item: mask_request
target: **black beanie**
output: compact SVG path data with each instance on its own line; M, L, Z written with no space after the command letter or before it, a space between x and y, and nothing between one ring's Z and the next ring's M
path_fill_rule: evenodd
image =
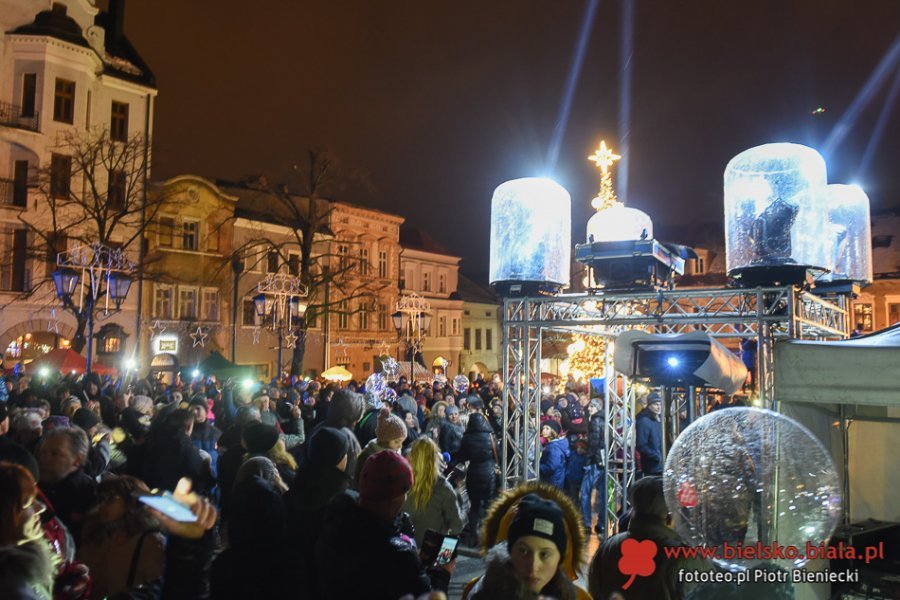
M246 450L252 454L266 454L271 448L275 446L279 439L279 434L276 428L259 422L255 422L245 426L242 436Z
M85 431L87 431L101 422L101 419L92 410L85 408L79 408L74 414L72 419L73 423Z
M526 495L519 501L515 515L509 527L507 538L509 552L519 538L527 536L537 536L548 540L554 543L563 557L566 555L567 537L562 509L553 500L546 500L533 493Z
M322 427L310 438L309 449L309 460L311 464L320 467L334 467L347 455L350 447L347 435L344 431L329 427Z

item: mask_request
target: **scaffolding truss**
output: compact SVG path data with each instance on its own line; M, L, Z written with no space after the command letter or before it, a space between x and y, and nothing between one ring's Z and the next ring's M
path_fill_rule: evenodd
M675 334L701 330L719 339L757 339L756 385L761 405L775 410L773 369L774 343L779 338L812 339L843 339L850 332L849 301L845 295L824 299L798 287L779 287L664 290L511 298L504 299L503 318L503 397L505 437L501 453L503 488L539 478L542 338L545 332L565 332L604 336L613 339L619 332L631 329L643 329L652 333ZM618 512L628 509L626 491L634 481L636 469L634 456L635 382L613 369L613 344L608 344L605 359L605 387L603 395L607 489L612 492L604 510L606 530L611 533Z

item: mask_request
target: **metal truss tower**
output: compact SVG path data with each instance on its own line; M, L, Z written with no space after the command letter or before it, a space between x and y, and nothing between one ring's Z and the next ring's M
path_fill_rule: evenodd
M757 387L762 405L775 411L773 358L775 341L782 338L807 339L841 339L848 336L850 329L848 295L839 295L827 300L796 286L743 289L692 289L508 298L503 301L503 373L504 441L501 452L502 484L506 488L539 478L541 374L542 340L545 333L564 332L613 337L627 329L643 329L652 333L675 334L701 330L718 339L757 339ZM628 509L627 490L635 478L634 450L635 386L631 379L613 370L613 344L607 344L604 398L607 488L612 490L612 500L606 504L606 528L610 532L619 511Z

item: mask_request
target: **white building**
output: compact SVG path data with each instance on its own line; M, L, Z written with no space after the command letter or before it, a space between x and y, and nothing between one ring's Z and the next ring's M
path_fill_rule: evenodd
M110 13L102 13L90 0L61 0L51 3L44 0L1 0L0 9L0 101L0 306L0 345L8 361L26 360L55 347L68 347L75 332L75 318L63 310L47 277L55 269L54 256L36 256L27 249L35 247L34 232L23 228L21 218L40 214L45 197L37 188L37 172L50 170L54 182L62 187L83 185L73 174L71 158L54 152L64 134L104 128L114 140L126 140L136 132L149 138L153 128L152 112L156 91L154 76L122 34L123 0L110 0ZM117 362L135 341L136 293L131 293L122 310L95 325L95 331L119 331L121 336L98 341L95 350L107 363ZM22 293L40 287L26 299Z
M502 305L496 296L487 288L460 274L459 278L458 293L463 302L462 328L463 332L463 345L458 358L459 371L473 380L479 373L487 380L502 367Z
M423 231L413 228L402 227L400 231L400 244L402 248L400 256L400 293L415 293L424 298L431 306L429 326L425 333L421 354L423 365L434 373L446 372L449 377L460 373L458 358L463 343L462 326L462 302L457 293L458 278L460 257L453 256Z

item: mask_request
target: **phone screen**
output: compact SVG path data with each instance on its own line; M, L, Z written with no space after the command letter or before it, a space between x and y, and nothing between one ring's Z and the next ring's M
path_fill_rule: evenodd
M160 495L142 495L138 497L138 500L177 522L196 522L197 518L189 508L174 499L168 491Z
M452 561L458 542L458 538L448 536L444 538L435 561L435 565L444 565L449 563Z

